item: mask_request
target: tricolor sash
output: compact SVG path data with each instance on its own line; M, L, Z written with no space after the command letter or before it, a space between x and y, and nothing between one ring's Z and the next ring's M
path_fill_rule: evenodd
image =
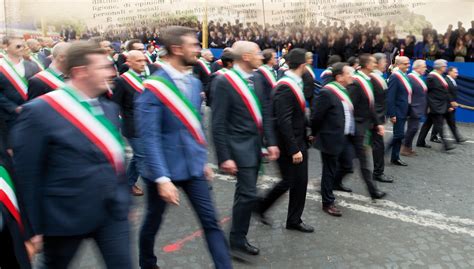
M241 97L244 103L248 109L257 126L257 128L262 132L263 124L261 109L261 106L259 100L252 89L251 89L246 81L242 78L238 72L233 69L230 70L224 75L229 82Z
M307 70L313 78L314 81L316 78L314 71L312 66L307 64L306 66L305 66Z
M118 175L124 172L125 154L123 142L120 134L115 126L103 115L94 114L94 109L88 102L84 101L70 86L65 86L58 90L51 92L40 97L50 105L59 114L71 123L97 147L105 156Z
M289 87L295 96L303 112L305 111L306 102L303 91L296 81L288 76L284 76L278 80L277 85L285 85L289 86Z
M158 67L161 68L162 64L164 64L164 61L159 58L157 58L154 64Z
M326 69L321 73L320 78L322 78L326 76L332 75L332 69L328 68L329 69Z
M145 54L147 61L151 64L153 64L154 63L151 57L152 55L147 51Z
M360 72L356 72L356 73L354 76L354 78L359 84L362 88L369 101L369 105L372 109L374 105L374 92L372 83L370 82L370 78L366 75Z
M346 103L349 107L349 108L353 113L354 109L354 106L347 91L343 86L336 82L332 82L325 85L324 88L328 89L332 92L339 98L341 102Z
M372 74L371 72L371 77L380 85L383 90L387 90L388 88L388 86L386 80L380 75L374 72Z
M152 76L143 82L144 87L152 92L185 126L198 143L202 145L206 145L206 139L202 128L200 115L196 108L193 105L171 81L157 76Z
M406 74L402 73L400 70L395 70L397 71L393 72L393 75L397 77L404 86L405 89L408 95L408 103L411 104L412 98L412 88L407 77L406 78Z
M15 193L15 188L8 172L3 166L0 166L0 201L6 208L17 222L21 230L23 229L23 225L21 219L20 212L17 199Z
M415 80L423 89L423 92L427 93L427 87L426 83L420 78L420 76L416 73L413 72L408 75L408 76Z
M219 58L216 62L219 66L223 66L222 60L220 59Z
M208 63L203 59L198 59L198 63L206 73L208 75L212 74L211 69Z
M448 89L449 87L448 83L447 82L442 76L443 75L441 75L435 71L433 71L428 74L433 76L437 79L438 79L445 89Z
M141 78L134 72L130 70L121 75L122 78L134 89L139 93L142 93L144 89L143 82Z
M277 83L275 74L274 73L273 69L271 69L268 67L264 65L261 66L257 69L260 70L267 80L268 82L272 87L273 88L276 84Z
M24 100L27 100L28 98L27 94L28 90L28 83L25 77L22 76L18 74L18 73L8 59L4 58L0 59L0 72L3 73Z
M223 69L220 69L214 73L217 75L223 75L224 74L229 70L225 68L221 68Z
M41 62L37 54L38 53L35 53L31 55L30 59L37 64L37 65L41 70L45 70L45 68L43 64Z
M64 79L50 68L45 69L47 70L42 71L35 75L35 76L46 84L51 88L55 90L64 86L65 86Z

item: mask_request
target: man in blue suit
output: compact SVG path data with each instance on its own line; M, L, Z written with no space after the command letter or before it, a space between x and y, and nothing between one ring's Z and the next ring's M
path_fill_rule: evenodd
M395 64L397 65L398 69L392 73L388 81L387 108L387 113L393 125L393 138L391 146L392 146L391 163L400 166L408 166L405 162L400 159L400 152L401 146L405 133L404 129L412 97L412 88L407 77L406 73L410 65L409 58L404 56L402 56L397 58Z
M70 77L70 83L60 89L53 91L31 101L24 106L12 131L12 140L15 169L17 173L17 191L23 198L24 212L29 222L27 235L39 251L42 243L44 256L42 268L67 268L83 239L90 238L95 240L102 255L107 268L131 268L129 245L129 226L127 218L130 200L124 167L125 157L123 145L119 131L119 109L116 104L103 97L114 74L113 70L103 51L94 43L80 41L71 45L67 52L66 70Z
M147 146L141 147L143 151L142 176L147 184L147 207L144 221L140 230L139 245L139 261L141 269L158 268L157 259L154 253L154 244L156 235L160 227L167 203L179 205L179 195L176 187L181 187L187 195L203 226L205 237L216 268L232 268L230 256L223 232L219 226L206 179L212 176L211 170L206 166L207 158L206 140L202 128L199 111L202 101L201 95L201 82L187 72L188 68L196 63L199 52L199 44L194 31L185 27L173 26L164 30L161 39L168 53L167 60L162 64L162 68L144 82L145 91L135 100L135 118L139 144Z

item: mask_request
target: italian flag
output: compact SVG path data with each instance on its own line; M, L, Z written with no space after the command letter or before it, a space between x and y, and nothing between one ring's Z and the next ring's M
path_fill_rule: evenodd
M2 166L0 166L0 201L6 208L11 214L18 224L21 229L23 229L23 225L21 220L19 207L18 206L18 202L15 193L15 189L10 176L6 169Z

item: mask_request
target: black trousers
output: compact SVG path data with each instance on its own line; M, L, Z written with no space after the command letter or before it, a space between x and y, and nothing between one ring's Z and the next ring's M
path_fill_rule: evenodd
M379 135L377 132L377 130L373 129L372 132L372 151L374 167L373 174L375 176L382 176L384 173L385 163L384 159L385 151L385 147L384 140L383 136Z
M282 155L277 161L281 172L282 180L275 185L266 195L262 200L259 209L262 213L269 209L281 196L289 190L289 197L288 212L286 224L288 225L299 224L302 222L301 217L305 206L308 178L308 152L303 150L303 162L299 164L293 164L292 160L292 156Z
M333 187L336 175L338 163L338 155L328 154L321 151L321 157L323 166L322 169L321 188L322 202L323 206L329 206L334 204L335 198L333 192Z
M427 119L422 126L420 132L419 137L418 135L417 145L423 145L426 143L425 140L431 126L433 126L433 132L440 135L442 141L445 148L448 144L448 143L445 138L444 129L443 127L445 114L439 114L429 113Z
M450 129L456 141L459 142L461 139L461 137L456 126L455 113L455 111L451 111L444 114L444 117L448 126ZM438 135L435 131L434 128L431 133L431 137L434 137Z
M355 153L359 161L360 165L361 176L366 184L369 194L374 194L377 190L377 188L374 181L373 181L371 168L369 168L369 164L366 152L366 148L364 144L365 136L363 135L348 135L347 138L349 143L346 144L346 148L350 148L351 144L354 147ZM347 173L349 173L347 168L349 163L352 163L352 155L347 154L348 150L344 150L339 157L339 162L336 174L335 184L341 184L343 179Z

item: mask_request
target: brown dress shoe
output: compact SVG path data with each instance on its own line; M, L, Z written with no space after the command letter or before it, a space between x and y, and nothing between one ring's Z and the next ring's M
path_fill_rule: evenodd
M137 185L133 185L131 188L131 192L133 196L143 196L144 194L143 190L138 186Z
M331 205L327 206L323 206L322 210L332 216L339 217L343 216L342 215L342 212L334 205Z
M400 151L400 155L405 156L411 157L409 156L414 156L417 154L411 149L413 148L409 148L403 145L402 146Z

